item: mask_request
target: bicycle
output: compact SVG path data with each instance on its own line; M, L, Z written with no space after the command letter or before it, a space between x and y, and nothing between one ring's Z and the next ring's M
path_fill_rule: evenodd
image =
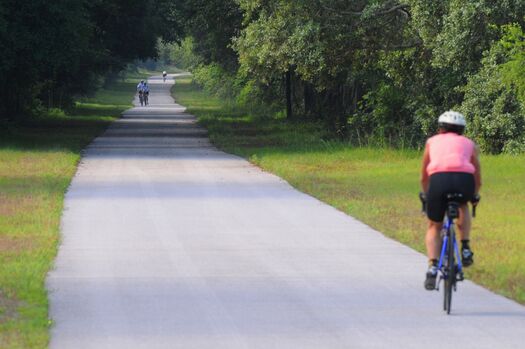
M139 97L140 105L143 106L144 104L144 95L142 91L139 91Z
M144 104L145 106L149 105L149 92L144 92L143 95L144 100Z
M443 308L446 313L450 315L452 300L452 294L457 291L457 281L464 281L463 266L456 238L455 228L454 220L459 217L459 210L460 202L463 202L463 195L460 193L450 193L446 195L447 206L442 231L442 243L440 255L438 263L438 270L439 278L435 289L439 291L441 281L444 281L444 299ZM481 197L475 196L472 201L472 217L476 217L476 208ZM420 193L420 199L422 203L422 211L426 213L426 198L424 193Z

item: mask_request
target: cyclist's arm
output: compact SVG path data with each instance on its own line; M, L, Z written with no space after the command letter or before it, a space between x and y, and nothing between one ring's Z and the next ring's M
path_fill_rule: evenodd
M481 182L481 171L479 157L479 149L477 145L476 144L475 149L475 150L471 158L471 163L474 165L475 169L474 177L475 181L475 194L478 194L482 183Z
M425 149L424 153L423 158L421 173L421 187L422 191L426 193L428 190L428 185L429 179L427 171L427 167L430 162L430 159L428 145L429 144L425 145Z

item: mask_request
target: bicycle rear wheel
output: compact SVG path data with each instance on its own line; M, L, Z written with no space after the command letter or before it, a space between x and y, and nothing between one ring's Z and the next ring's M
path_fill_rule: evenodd
M444 255L445 260L443 264L443 279L444 283L443 296L444 296L443 303L443 310L447 312L449 302L448 301L449 296L448 289L449 282L448 271L448 247L450 244L450 239L447 237L444 241L446 244L445 257Z
M454 228L450 227L448 242L447 251L447 261L446 270L447 274L445 279L444 302L444 310L450 315L451 307L452 295L454 287L456 280L455 257L454 251L455 239L455 235Z

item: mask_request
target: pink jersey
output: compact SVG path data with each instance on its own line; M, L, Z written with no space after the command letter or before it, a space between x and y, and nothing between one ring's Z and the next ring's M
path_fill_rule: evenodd
M444 172L460 172L475 174L475 168L471 161L472 156L475 150L475 143L466 137L450 132L441 134L438 134L432 137L427 140L427 146L429 151L430 161L426 169L429 176L435 173Z

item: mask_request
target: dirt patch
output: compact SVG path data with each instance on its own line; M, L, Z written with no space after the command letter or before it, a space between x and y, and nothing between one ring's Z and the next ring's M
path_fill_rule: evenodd
M0 216L13 216L23 210L25 212L29 211L33 209L37 206L35 200L32 196L18 197L9 196L5 194L0 194Z
M18 312L18 308L21 306L21 302L15 298L6 296L4 292L0 289L0 323L4 323L11 320L15 319L19 316Z
M25 251L30 250L34 248L35 244L34 240L29 238L14 238L0 235L0 253ZM1 298L1 292L0 295Z

